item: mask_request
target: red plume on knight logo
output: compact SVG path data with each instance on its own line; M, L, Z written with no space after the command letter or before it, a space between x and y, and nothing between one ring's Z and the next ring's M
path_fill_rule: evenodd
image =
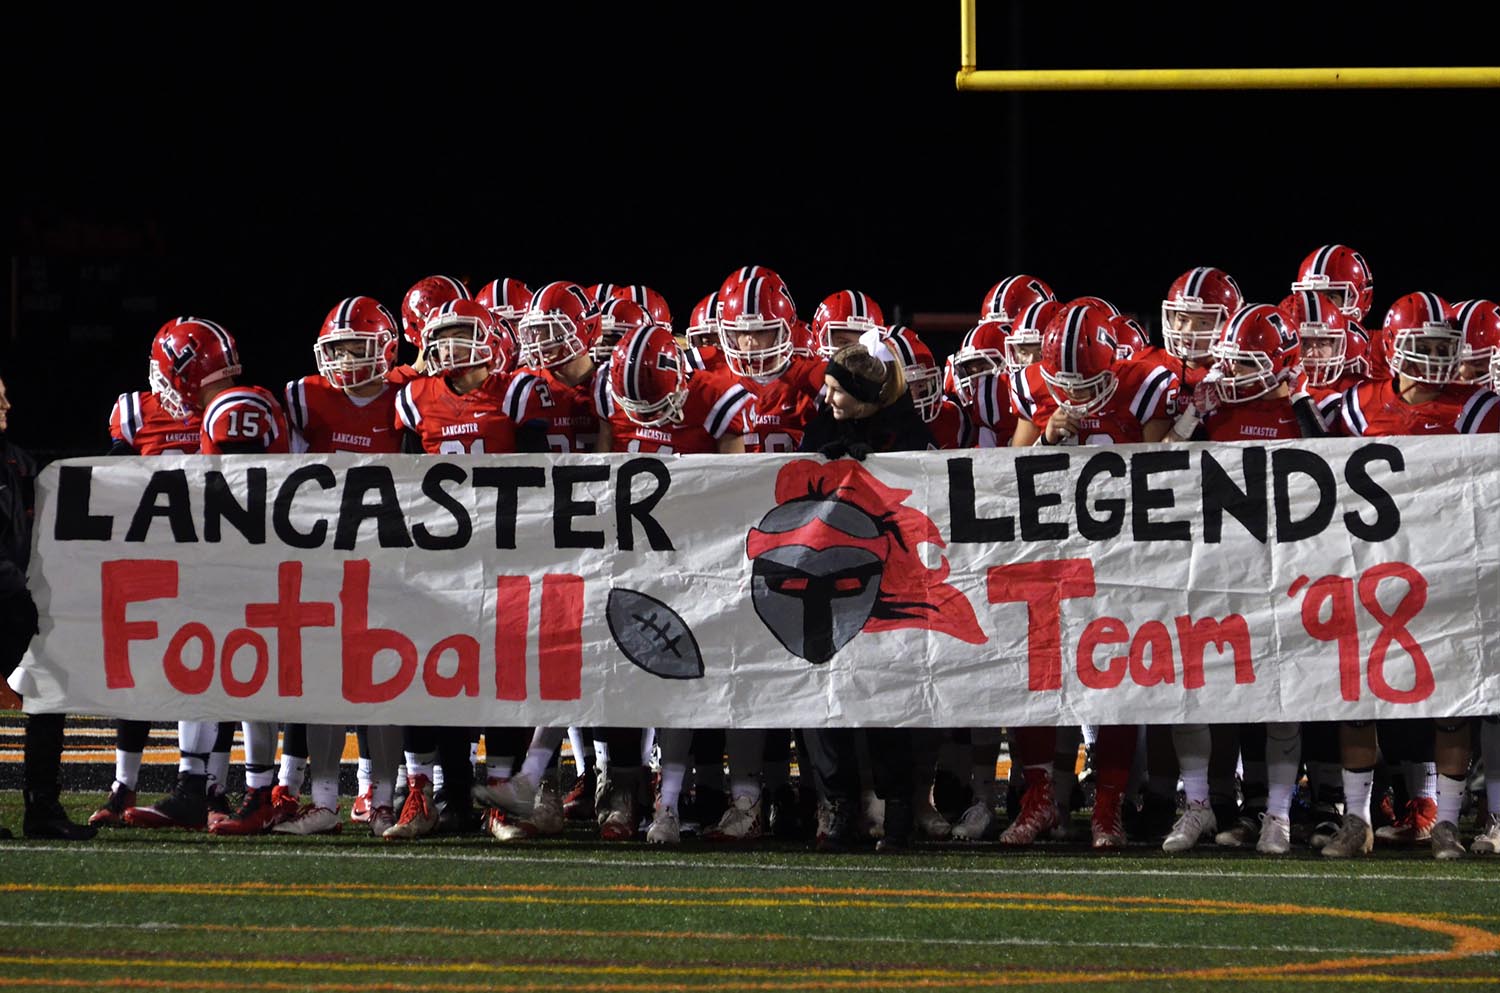
M825 463L809 460L791 461L779 471L775 491L777 503L747 535L746 554L753 564L752 601L759 618L789 652L816 665L825 664L859 633L911 628L935 630L973 645L987 640L968 599L946 581L950 570L945 557L937 568L926 567L917 551L924 542L946 547L945 540L929 516L903 504L912 491L891 489L878 480L859 461L843 459Z

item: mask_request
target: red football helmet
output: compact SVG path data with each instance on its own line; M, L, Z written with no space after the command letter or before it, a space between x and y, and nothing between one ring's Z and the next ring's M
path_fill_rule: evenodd
M1460 364L1456 374L1459 382L1484 386L1493 389L1499 380L1496 375L1500 367L1500 307L1493 301L1479 299L1452 304L1452 320L1463 336L1460 352Z
M719 294L716 290L698 302L690 316L690 323L686 331L689 346L700 349L707 347L716 349L720 346L719 331Z
M1117 358L1121 361L1131 361L1148 347L1148 341L1145 329L1135 318L1122 314L1118 314L1111 318L1109 323L1117 344Z
M423 329L423 350L426 366L433 374L478 366L492 367L496 362L505 359L491 312L474 300L461 299L448 302L427 313Z
M762 275L720 289L720 341L729 369L737 376L766 377L779 374L790 362L793 347L792 328L797 319L793 302L778 277ZM749 347L741 347L740 335L775 334L767 344L752 343Z
M492 371L500 373L509 373L518 368L519 340L515 325L508 319L501 317L492 317L495 331L496 357L491 362Z
M396 359L397 345L397 326L394 316L376 300L367 296L354 296L341 301L326 316L314 347L317 370L331 386L344 390L355 389L384 378Z
M1064 305L1050 299L1037 301L1027 306L1018 316L1005 337L1004 348L1006 367L1011 373L1019 373L1027 366L1037 361L1040 355L1043 336L1048 323Z
M1006 370L1006 340L1010 331L1009 326L997 321L984 321L967 333L960 347L949 359L953 375L953 391L963 406L971 405L975 399L975 385L981 376L1003 374Z
M681 422L687 397L687 363L670 331L649 322L629 331L621 341L610 365L609 386L613 402L621 408L632 422L645 427L652 427Z
M515 322L525 313L533 294L523 281L512 278L500 278L485 284L475 296L475 300L491 312L493 317Z
M1301 344L1302 360L1309 385L1327 388L1337 381L1348 368L1353 337L1348 329L1352 321L1338 308L1339 298L1333 295L1314 291L1297 291L1282 300L1279 308L1289 321ZM1362 352L1362 345L1354 346Z
M1301 348L1296 330L1279 308L1266 304L1243 306L1226 324L1212 350L1219 394L1225 403L1243 403L1265 396L1288 379L1301 357Z
M1099 296L1080 296L1069 301L1063 306L1083 305L1090 306L1103 311L1110 316L1118 316L1121 312L1115 304Z
M663 295L648 286L640 284L616 287L613 296L627 298L637 305L650 317L652 321L670 332L675 332L672 321L671 311Z
M1012 324L1027 307L1038 302L1056 300L1055 296L1048 284L1036 277L1024 274L1017 274L1004 279L990 288L983 300L979 317L980 322L997 321L1004 324Z
M563 365L585 352L595 332L591 301L586 292L575 283L556 280L536 292L517 326L517 335L520 345L519 364L526 367L549 368Z
M1109 324L1112 315L1097 307L1087 304L1069 304L1058 310L1047 326L1043 339L1040 363L1042 376L1055 403L1084 417L1102 411L1114 395L1119 382L1114 370L1118 346Z
M1304 259L1299 268L1297 280L1290 286L1293 292L1305 290L1330 293L1339 301L1339 308L1345 316L1362 321L1368 316L1373 296L1373 276L1364 257L1353 249L1341 244L1323 245Z
M592 310L596 311L602 306L604 302L614 296L617 289L623 288L611 283L597 283L589 286L585 291L591 303Z
M174 418L181 420L201 411L201 394L205 386L240 375L241 368L234 340L223 327L210 320L193 317L177 317L163 325L153 338L148 378L152 390L164 410Z
M804 321L798 319L793 322L792 329L792 355L797 358L818 358L817 342L811 325Z
M942 374L930 349L911 328L904 325L896 325L889 329L886 336L887 345L902 363L909 391L914 405L924 420L929 423L936 419L942 403Z
M812 321L812 329L819 355L830 360L839 347L850 342L835 344L832 336L836 333L850 334L856 338L869 331L884 331L884 317L881 307L865 293L855 290L841 290L825 298L816 309Z
M1189 361L1206 361L1212 358L1211 351L1228 319L1243 306L1243 296L1235 280L1223 270L1211 267L1197 267L1179 276L1171 285L1161 307L1163 339L1168 352L1175 357Z
M650 318L643 309L627 297L617 296L605 300L595 315L597 333L590 343L590 353L596 365L601 365L610 358L616 345L625 335L649 322Z
M402 331L407 340L420 349L424 322L427 314L443 304L456 299L472 299L469 290L461 281L449 276L437 275L421 279L407 291L402 300Z
M1460 359L1463 336L1450 318L1448 305L1434 293L1416 292L1403 296L1394 302L1385 317L1381 333L1381 350L1388 364L1389 372L1419 382L1435 385L1445 385L1453 381Z

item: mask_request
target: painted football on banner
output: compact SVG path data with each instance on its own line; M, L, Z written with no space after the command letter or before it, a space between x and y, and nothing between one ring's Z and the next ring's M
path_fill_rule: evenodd
M668 605L646 594L629 589L612 588L607 599L606 617L612 637L625 656L638 667L658 677L668 679L694 679L703 677L704 663L696 639L682 617Z

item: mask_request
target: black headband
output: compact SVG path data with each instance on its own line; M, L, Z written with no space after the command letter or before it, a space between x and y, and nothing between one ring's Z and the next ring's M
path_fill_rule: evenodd
M858 376L838 361L830 361L825 372L833 378L845 392L862 402L877 405L880 401L884 382L875 382Z

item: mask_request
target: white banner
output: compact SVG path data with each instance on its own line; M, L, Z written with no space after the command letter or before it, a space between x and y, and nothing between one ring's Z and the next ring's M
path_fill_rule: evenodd
M780 456L378 456L79 459L49 465L40 477L31 578L43 627L14 682L30 708L148 719L244 719L393 724L744 727L855 725L961 726L1295 720L1500 713L1500 437L1214 445L1028 449L876 456L863 463Z

